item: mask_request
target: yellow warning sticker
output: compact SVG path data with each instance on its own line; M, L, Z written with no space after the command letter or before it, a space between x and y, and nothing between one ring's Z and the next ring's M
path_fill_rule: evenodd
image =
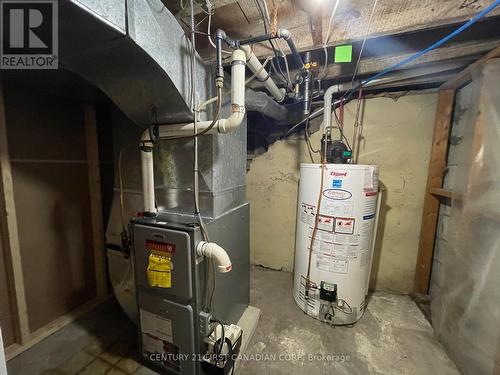
M172 262L170 257L166 256L162 256L152 253L149 256L149 261L147 270L148 278L149 285L153 287L167 288L171 288L171 280Z

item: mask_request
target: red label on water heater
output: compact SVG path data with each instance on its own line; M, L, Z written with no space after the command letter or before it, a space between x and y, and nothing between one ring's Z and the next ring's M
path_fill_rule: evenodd
M151 240L146 240L146 248L150 250L151 251L155 251L167 253L175 253L175 244L167 243L160 242Z

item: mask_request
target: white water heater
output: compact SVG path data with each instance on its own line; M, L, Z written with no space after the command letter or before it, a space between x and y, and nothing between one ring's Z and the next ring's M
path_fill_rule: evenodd
M352 324L359 320L363 315L371 267L377 207L378 189L378 167L370 165L332 164L305 164L301 164L298 204L294 275L294 299L298 306L309 315L317 319L336 325Z

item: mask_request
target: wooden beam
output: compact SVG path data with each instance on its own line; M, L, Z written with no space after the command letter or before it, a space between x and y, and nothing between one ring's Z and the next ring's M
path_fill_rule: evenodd
M440 202L439 198L431 193L431 189L438 188L442 188L444 170L446 166L446 158L448 147L449 133L451 124L454 101L455 90L440 90L437 105L435 123L431 154L429 165L426 190L421 227L419 247L416 266L414 284L414 294L428 294L429 283L430 279L436 229Z
M322 19L323 21L323 16L322 7L319 6L311 12L310 18L310 22L312 41L312 47L319 47L323 45L323 25Z
M430 191L430 193L436 196L444 198L451 199L453 198L453 193L452 191L441 188L431 188Z
M412 2L405 0L379 0L369 32L368 39L381 36L424 30L467 21L479 10L461 6L461 2L454 0L441 0L438 7L434 0L423 0L416 2ZM329 45L335 45L360 40L364 37L369 19L373 2L369 1L345 1L340 4L333 22L332 34L329 41ZM311 50L311 41L309 12L296 6L296 1L285 0L280 5L279 27L289 29L297 47L300 51ZM234 22L225 25L225 30L231 37L242 38L259 35L263 33L262 23L254 22L244 27L238 22ZM265 42L254 46L254 52L259 57L266 57L272 53ZM325 7L322 23L325 29L328 25L331 8ZM491 3L486 0L480 0L475 4L483 9ZM500 15L500 7L498 7L486 16L486 18ZM224 14L224 8L216 9L216 13ZM219 26L215 20L212 29L216 30ZM211 49L207 48L207 52L212 53ZM284 52L289 52L287 47Z
M474 63L469 66L461 72L454 78L448 81L441 86L441 89L457 89L465 85L472 80L472 72L474 71L483 64L490 59L500 57L500 45L498 47L492 50L480 59Z
M100 169L98 143L95 106L89 104L84 107L84 122L88 168L88 173L90 193L92 228L95 271L97 293L97 297L103 299L107 293L107 284L105 254L104 235L102 211L101 186L100 177Z
M30 339L30 332L23 274L16 213L11 166L9 156L5 110L5 106L3 96L3 89L0 82L0 194L0 229L2 232L2 240L5 251L7 270L7 278L9 282L9 286L12 293L11 297L14 302L14 308L13 315L15 319L16 331L16 341L22 344L26 342Z

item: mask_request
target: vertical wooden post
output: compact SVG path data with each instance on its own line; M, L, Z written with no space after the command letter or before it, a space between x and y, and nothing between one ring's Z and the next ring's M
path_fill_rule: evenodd
M99 299L105 298L107 294L107 287L104 236L102 210L101 188L100 175L100 169L95 107L89 103L84 109L84 122L88 167L88 171L90 194L93 241L96 279L97 297Z
M3 97L3 90L0 82L0 188L0 228L2 235L3 244L5 251L7 270L7 275L12 293L11 297L15 302L15 310L13 315L17 318L16 337L16 341L23 344L29 341L30 337L30 332L22 267L18 233L17 221L14 197L12 174L9 156L4 102Z
M448 147L449 135L453 111L455 93L454 89L440 90L437 105L431 154L429 165L421 228L419 247L416 266L414 284L414 294L428 294L434 248L434 244L440 203L440 198L432 194L431 190L437 188L442 188L444 171L446 166L446 159Z

